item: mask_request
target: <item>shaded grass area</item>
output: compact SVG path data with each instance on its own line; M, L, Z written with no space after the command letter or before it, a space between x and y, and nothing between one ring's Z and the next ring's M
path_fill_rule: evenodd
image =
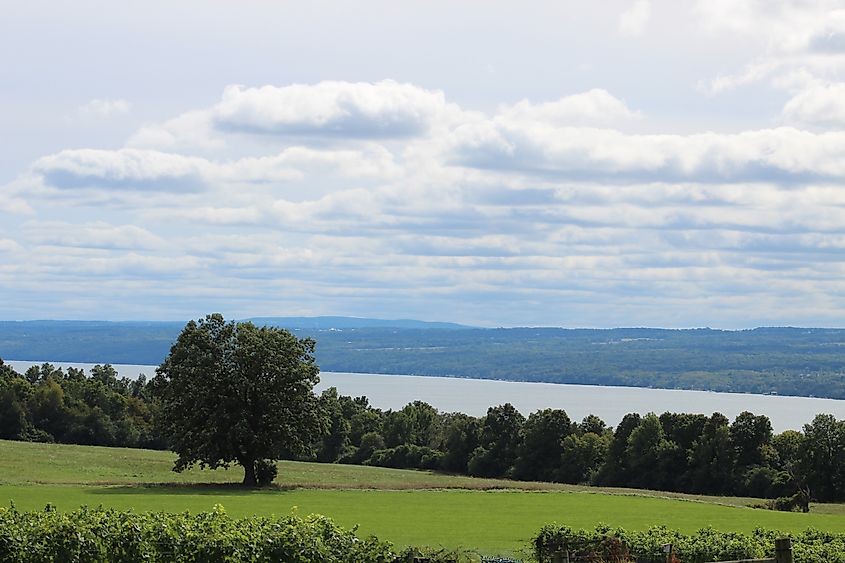
M475 548L487 553L515 553L545 524L553 521L579 528L593 528L598 522L639 530L659 523L688 533L709 525L720 530L749 532L757 526L797 532L811 526L823 530L840 531L845 529L845 505L816 505L812 514L783 513L743 508L757 499L715 497L474 478L421 471L281 461L277 488L251 491L238 486L243 474L239 468L211 471L192 470L179 474L170 471L176 456L169 452L119 448L40 444L0 441L0 506L13 502L19 509L41 509L49 503L64 511L83 505L147 511L200 512L221 503L232 516L287 514L295 507L300 513L325 513L347 528L358 524L363 534L374 534L400 545L425 545Z
M156 484L239 484L243 477L243 471L238 465L228 469L202 470L195 468L179 473L171 471L177 456L171 452L125 448L31 443L0 440L0 483L13 484L41 483L48 484L107 484L111 485ZM486 479L417 470L403 470L366 466L280 461L276 484L283 488L323 488L404 490L413 489L482 489L570 490L572 486L558 484L514 481L501 479Z

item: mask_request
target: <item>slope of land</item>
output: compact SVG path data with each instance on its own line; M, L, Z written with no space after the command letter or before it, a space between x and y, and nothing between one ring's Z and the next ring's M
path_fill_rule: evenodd
M371 328L406 329L434 329L453 330L466 329L471 327L455 323L424 321L409 319L380 319L356 317L330 316L317 316L315 317L256 317L245 319L257 325L261 325L310 330L337 330Z
M815 505L811 514L781 513L743 507L754 499L711 497L483 479L379 468L293 462L280 462L279 488L253 491L235 486L242 476L238 469L210 471L192 470L178 475L169 470L175 456L169 452L0 441L0 502L13 501L19 509L42 509L48 502L63 511L84 505L140 510L203 511L219 503L233 516L314 512L328 515L344 526L360 525L360 530L400 544L473 547L488 553L517 553L543 524L553 521L590 529L600 522L638 530L660 523L689 533L705 526L747 532L758 526L795 532L811 526L823 530L841 530L845 525L845 510L842 505Z
M254 320L288 327L300 335L317 339L317 361L323 370L367 373L433 375L523 381L647 387L823 397L845 399L845 329L761 328L739 332L706 329L676 330L642 328L605 330L542 328L481 329L421 322L416 328L376 326L380 323L405 323L412 322L328 317L324 318L267 318ZM160 364L184 323L36 321L32 322L0 322L0 359L70 361L97 363Z

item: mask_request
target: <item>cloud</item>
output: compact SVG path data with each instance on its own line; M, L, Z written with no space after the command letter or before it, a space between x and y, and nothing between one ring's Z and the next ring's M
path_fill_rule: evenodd
M5 238L0 238L0 253L9 253L21 251L22 249L21 245L13 239Z
M501 107L495 116L500 120L520 122L533 121L561 125L585 125L616 126L642 119L642 114L628 108L627 104L603 89L593 89L586 92L564 97L554 102L532 103L527 100L523 100L514 105Z
M762 43L773 53L799 53L809 51L815 42L845 29L845 12L837 0L697 0L694 10L704 26L713 31L720 32L728 32L751 38Z
M33 164L33 171L42 177L47 185L61 189L98 188L173 192L196 191L204 186L203 176L207 173L210 164L202 159L155 151L132 149L109 150L75 149L62 151L56 154L40 158Z
M754 83L770 76L782 68L782 62L773 60L758 61L748 64L739 74L722 75L712 79L708 82L701 82L699 87L711 94L717 94L732 90L738 87Z
M164 239L139 226L133 225L111 225L102 221L90 223L77 224L57 221L31 221L25 227L29 239L33 244L96 249L125 250L151 250L164 249L167 244Z
M650 18L651 12L651 5L649 0L636 0L630 7L619 15L617 24L619 32L624 36L633 37L639 36L643 34Z
M128 113L131 109L131 103L124 99L106 99L94 99L83 105L78 108L78 114L82 117L98 117L105 118Z
M226 173L233 180L239 180L260 182L292 180L301 179L306 176L335 174L346 178L363 177L386 178L395 176L400 173L400 169L395 162L392 153L379 145L373 145L360 150L316 150L308 147L298 146L288 148L276 155L259 157L246 157L230 163Z
M783 119L788 123L816 128L845 130L845 83L839 82L826 84L815 83L802 90L790 99L785 105L782 112Z
M341 142L345 140L403 140L428 134L434 130L446 128L466 117L457 105L447 103L443 91L429 90L410 84L385 80L375 83L328 81L305 85L246 87L233 84L226 87L219 102L208 108L193 110L161 123L146 125L130 137L126 146L143 149L213 153L227 149L230 144L243 145L245 135L266 142L276 140L299 144L319 139ZM234 134L241 135L237 140L227 139Z
M560 127L534 122L506 122L464 126L457 129L444 149L444 156L456 164L502 171L512 170L564 179L631 182L648 181L746 182L751 181L790 183L812 179L845 178L845 164L839 156L845 149L845 133L815 134L787 127L730 134L659 135L627 134L608 129Z
M65 151L38 159L32 166L31 189L30 197L41 192L47 197L56 197L50 190L59 190L64 198L76 193L76 203L86 202L92 205L105 205L119 200L123 205L138 206L143 198L152 206L157 199L173 194L192 196L194 204L207 202L212 192L224 193L230 202L224 205L202 205L202 213L187 212L181 216L205 217L214 222L237 223L255 217L253 213L241 211L231 203L240 200L252 205L273 196L293 199L314 198L335 189L351 179L365 186L400 177L404 173L391 152L378 145L369 144L356 149L322 150L295 145L273 155L218 160L141 149L97 150L86 149Z
M0 186L0 213L20 215L32 215L35 211L28 201L28 192L29 182L18 180L4 186Z
M200 205L195 207L179 207L171 209L157 209L142 210L140 215L150 221L166 221L171 220L183 222L194 225L213 225L234 226L257 225L267 222L267 213L262 209L254 205L239 207L233 207Z
M440 94L411 85L332 83L233 90L232 123L267 123L266 131L220 125L219 103L140 129L125 148L64 150L37 160L21 178L0 189L0 206L13 199L28 207L31 217L11 217L0 241L0 284L23 302L60 307L53 296L88 304L93 281L105 303L141 303L127 316L194 315L210 308L269 314L309 306L317 313L379 314L390 309L484 323L667 324L693 318L710 319L707 311L782 302L792 312L803 294L809 311L824 310L824 301L841 291L845 237L845 133L821 122L832 106L799 102L781 118L792 126L742 131L656 134L659 124L602 88L553 99L499 105L487 114L457 106ZM832 104L839 82L791 77L795 100L805 91ZM747 318L719 316L741 325ZM393 87L415 95L394 96Z
M127 140L127 147L142 149L153 149L169 151L177 151L198 152L225 149L225 142L214 128L208 112L204 110L197 110L188 112L159 124L144 125Z
M712 40L735 38L758 44L763 54L746 63L741 72L724 74L703 82L705 90L715 94L767 80L772 87L790 90L794 87L792 76L804 75L803 80L826 80L839 74L845 67L845 10L837 0L699 0L695 6L694 11L701 25L711 33Z
M213 123L219 128L227 131L288 136L330 136L356 138L400 138L425 134L436 120L455 111L456 107L447 104L443 92L426 90L414 85L385 80L377 83L358 83L327 81L311 85L298 84L284 87L266 86L255 88L227 86L221 100L211 111Z
M838 155L845 149L845 132L815 133L787 127L730 134L704 133L690 135L625 133L611 126L642 120L642 115L605 90L595 89L550 102L534 103L524 100L510 106L500 106L491 117L454 108L453 116L463 116L463 121L420 140L408 139L400 157L382 145L363 139L348 148L328 149L295 144L273 154L220 160L148 149L90 150L69 150L39 159L32 169L49 186L61 189L92 188L144 191L197 191L213 187L243 193L248 184L280 186L309 183L314 202L328 192L368 194L362 183L356 193L347 182L354 179L388 183L404 177L411 182L426 182L452 167L485 171L506 171L559 181L622 182L771 182L786 185L809 181L823 181L845 178L845 167ZM800 94L784 110L788 122L821 121L836 105L840 86L833 85ZM207 217L253 217L248 213L216 210L239 209L232 205L205 205ZM275 190L267 194L288 200L304 198ZM332 85L330 92L347 91L336 83L319 83L314 89ZM224 94L224 99L240 96L245 90L236 87L236 94ZM318 177L326 188L313 191ZM292 87L274 88L270 96ZM390 82L390 88L408 86ZM378 128L379 113L372 118ZM442 107L449 106L438 94ZM361 84L346 84L354 90ZM512 201L531 192L521 192ZM454 181L446 175L441 181Z
M845 30L840 28L829 32L816 35L811 39L809 47L812 51L824 53L845 53Z

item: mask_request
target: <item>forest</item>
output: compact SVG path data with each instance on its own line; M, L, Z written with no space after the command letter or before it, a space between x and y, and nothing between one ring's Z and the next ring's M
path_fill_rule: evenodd
M426 469L477 476L663 490L719 495L739 495L773 499L767 507L783 509L806 509L808 500L845 501L845 422L820 413L800 431L788 430L775 435L767 417L744 412L731 421L717 412L709 416L683 413L629 414L613 429L593 415L573 422L563 409L544 409L525 416L509 404L491 406L484 417L475 417L460 413L443 413L423 402L413 402L398 410L384 411L370 406L366 397L341 396L332 387L317 397L323 430L303 454L288 457L323 462ZM165 449L169 447L157 425L157 405L147 380L121 378L111 365L97 366L88 373L75 369L61 370L49 364L34 366L21 375L0 360L0 439Z

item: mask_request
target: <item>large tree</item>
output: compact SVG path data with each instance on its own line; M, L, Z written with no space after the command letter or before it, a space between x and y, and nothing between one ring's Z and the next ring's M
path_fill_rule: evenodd
M514 474L518 479L544 481L558 481L562 463L563 445L564 439L573 433L575 428L566 412L560 409L544 409L531 414L522 426L521 435L522 439L518 449L519 455L515 463Z
M799 480L803 477L814 498L823 501L840 501L845 499L845 420L839 421L831 414L819 414L808 424L804 425L804 438L798 466Z
M157 369L153 389L160 402L160 424L169 446L179 455L173 470L180 471L193 465L214 468L236 463L244 467L244 485L256 485L256 463L262 460L274 461L284 456L306 453L324 424L313 388L319 381L319 369L314 360L314 340L299 339L287 330L271 327L257 327L251 323L226 322L221 314L213 314L185 326L164 362Z
M516 460L521 439L520 432L525 420L524 416L510 403L489 408L483 422L480 443L469 460L468 467L469 473L476 476L489 477L500 477L506 474L511 468Z

